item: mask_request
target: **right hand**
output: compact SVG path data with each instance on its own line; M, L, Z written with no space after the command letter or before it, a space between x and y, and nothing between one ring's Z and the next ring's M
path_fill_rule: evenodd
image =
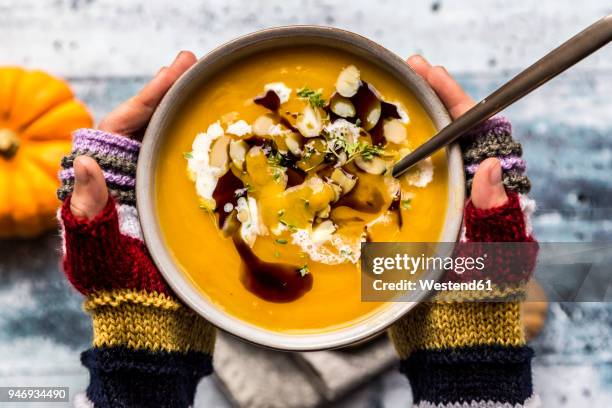
M424 79L428 82L440 98L454 120L461 116L475 105L474 101L461 87L443 66L433 66L420 55L412 55L407 61L411 68ZM488 158L482 162L475 175L470 196L472 202L477 209L488 209L501 206L506 203L508 198L502 182L502 170L499 160L495 158Z
M170 66L161 68L154 78L135 96L124 102L99 123L98 129L106 132L120 135L131 138L140 139L158 104L169 89L183 73L193 65L197 59L191 51L181 51ZM108 192L102 171L96 161L86 156L79 156L74 160L75 183L70 206L71 212L76 218L91 220L104 209L108 200Z

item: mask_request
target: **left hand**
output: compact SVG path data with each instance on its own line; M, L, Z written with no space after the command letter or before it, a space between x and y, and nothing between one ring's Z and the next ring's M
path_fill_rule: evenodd
M140 139L158 104L169 89L183 73L198 61L191 51L181 51L170 66L161 68L154 78L135 96L123 103L100 122L98 129L106 132L120 135L131 138ZM74 160L75 183L71 201L71 211L76 218L83 219L92 219L104 209L108 200L108 192L102 171L96 161L86 156L79 156Z

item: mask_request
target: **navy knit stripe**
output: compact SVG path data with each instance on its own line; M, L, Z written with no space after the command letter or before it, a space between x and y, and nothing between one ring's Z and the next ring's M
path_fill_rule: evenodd
M136 350L125 347L105 347L86 350L81 356L81 361L89 370L91 379L87 392L88 397L96 407L149 407L180 408L192 405L197 384L202 377L212 373L212 360L210 355L196 352L181 353L160 351Z
M531 371L531 360L534 352L528 347L509 347L494 345L435 350L417 351L401 362L400 371L407 376L411 384L415 403L426 401L435 404L468 403L474 401L491 401L514 404L522 404L533 394Z

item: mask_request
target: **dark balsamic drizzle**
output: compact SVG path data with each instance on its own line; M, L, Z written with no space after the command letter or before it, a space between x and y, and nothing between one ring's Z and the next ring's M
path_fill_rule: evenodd
M212 198L214 199L217 204L215 211L218 215L218 225L221 229L227 217L231 212L226 212L224 208L226 203L231 203L234 209L236 206L238 197L235 192L243 188L243 184L241 180L233 174L234 173L230 170L219 179L213 192Z
M265 93L254 98L254 103L262 106L272 111L276 111L280 108L281 102L279 97L277 93L272 90L265 91Z
M257 257L249 246L241 237L239 231L233 234L233 242L243 262L244 268L244 272L242 279L244 286L250 291L261 298L268 301L281 303L293 301L301 297L311 289L313 284L313 279L311 274L307 274L303 276L298 272L298 267L287 264L266 262Z

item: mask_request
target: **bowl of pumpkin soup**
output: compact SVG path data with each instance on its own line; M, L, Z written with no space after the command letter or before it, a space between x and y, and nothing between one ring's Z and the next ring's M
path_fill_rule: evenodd
M391 177L392 165L449 123L449 116L433 91L401 58L364 37L339 29L314 26L292 26L265 30L241 37L210 52L183 75L169 91L157 109L146 132L137 171L137 200L145 241L156 264L177 295L195 311L224 331L261 345L284 350L317 350L347 346L378 334L412 308L420 298L407 302L364 302L361 295L360 253L363 242L455 242L459 234L464 197L464 177L460 150L455 144L420 163L399 179Z

